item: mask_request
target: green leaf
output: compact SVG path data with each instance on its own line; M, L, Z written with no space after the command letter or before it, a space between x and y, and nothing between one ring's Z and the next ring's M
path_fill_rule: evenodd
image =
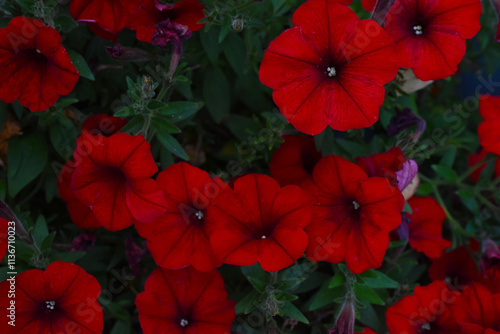
M44 217L40 215L37 220L35 224L35 227L33 231L33 237L36 244L40 247L41 247L43 241L49 234L45 219Z
M263 270L259 263L253 264L255 265L241 267L241 271L245 277L249 278L250 277L256 278L257 279L268 284L270 280L270 276L269 273Z
M203 47L205 50L205 52L211 62L213 63L217 62L219 55L221 51L220 45L218 42L218 33L217 29L212 28L207 32L203 31L199 33Z
M230 16L226 16L221 26L220 32L218 38L218 42L219 44L222 43L230 31L231 31L232 27L231 17Z
M385 303L368 285L364 284L355 284L354 289L355 294L358 299L372 304L383 305L385 305Z
M157 137L161 144L171 152L181 158L185 160L189 160L189 157L185 151L175 138L170 135L171 134L165 133L157 133Z
M61 31L68 32L78 27L78 23L71 17L66 15L61 15L54 18L54 24L58 31Z
M312 311L334 302L335 299L343 297L346 295L347 291L344 286L340 286L330 289L329 286L329 282L325 280L325 282L320 289L312 299L308 310Z
M132 133L136 133L141 130L142 126L143 128L144 122L145 120L143 115L138 115L134 117L121 129L120 128L120 132L132 134Z
M261 294L256 291L252 291L237 303L235 307L235 313L238 314L247 314L254 310L260 303L258 300Z
M346 280L344 275L339 271L337 271L331 281L330 280L329 288L334 288L342 285L346 283Z
M79 102L79 100L75 98L63 98L59 100L58 101L54 106L57 109L62 109L67 107L78 102Z
M117 321L113 327L113 328L110 333L111 334L130 334L131 332L131 325L129 322Z
M30 0L15 0L17 3L30 12L32 12L34 4L34 1Z
M230 33L226 39L223 45L224 54L228 61L231 66L238 75L243 73L247 57L247 52L246 45L243 39L239 35L235 33Z
M182 131L174 125L172 124L168 121L162 118L156 117L152 117L151 120L153 126L159 134L160 133L179 133Z
M185 118L195 114L201 107L200 103L185 101L179 101L167 103L162 102L158 101L151 101L148 105L148 109L152 110L156 114L168 116L184 116L185 114L189 114Z
M297 295L292 294L284 292L276 292L274 295L278 301L284 301L284 302L296 300L299 298Z
M19 192L39 175L43 170L46 164L48 157L48 149L44 138L37 134L32 134L22 138L16 137L9 140L8 157L9 164L8 167L8 187L10 197L15 197Z
M262 281L256 278L252 277L247 277L247 278L252 285L257 289L257 291L261 292L261 293L265 291L266 288L268 283L264 281Z
M290 302L286 302L281 306L280 307L280 311L283 317L289 317L299 321L305 324L309 324L309 323L308 319L304 316L300 310L291 303Z
M56 235L56 233L57 232L53 231L43 240L40 247L42 252L45 252L49 250Z
M70 49L67 50L67 51L73 63L73 64L79 72L80 76L84 77L92 81L96 80L94 75L91 71L84 57L75 51Z
M363 279L368 286L372 288L393 288L391 289L399 288L400 284L396 281L392 279L384 274L375 270L371 269L366 271L359 275L364 278Z
M437 174L447 181L451 183L451 182L455 182L458 180L458 176L456 172L451 168L446 166L440 165L433 165L430 167L435 170Z
M221 69L217 68L210 68L205 74L202 91L205 102L208 110L216 122L220 123L223 119L229 115L230 111L231 100L230 85L225 75Z

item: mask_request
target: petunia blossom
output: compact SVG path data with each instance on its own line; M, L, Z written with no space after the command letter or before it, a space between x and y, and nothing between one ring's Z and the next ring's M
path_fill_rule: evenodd
M103 225L97 220L92 212L91 207L87 205L77 198L75 196L70 186L75 164L74 160L70 160L63 165L57 179L59 193L61 197L67 204L67 209L73 222L80 228L99 228Z
M159 29L155 27L163 21L168 20L173 24L177 24L187 26L190 31L197 31L203 28L204 24L200 24L197 22L204 18L204 6L197 0L181 0L172 5L163 4L156 0L145 0L139 11L133 18L128 27L137 32L136 35L138 40L151 43L154 33Z
M370 177L358 166L341 157L332 155L324 158L316 165L313 174L313 182L307 183L303 186L310 194L311 200L314 206L312 221L305 230L309 237L309 244L306 254L312 261L327 261L333 263L338 263L345 261L349 269L354 273L360 273L368 269L380 267L389 244L389 232L399 226L401 222L401 217L400 213L404 205L404 199L398 189L390 184L386 178L380 177Z
M315 165L322 157L321 153L316 148L314 138L309 136L291 135L282 135L284 141L278 149L272 155L269 167L271 175L279 182L282 187L291 184L300 185L303 181L312 179L312 172Z
M208 217L214 227L210 238L211 246L216 256L228 264L248 266L259 262L264 270L271 272L283 269L291 265L302 256L307 246L308 240L307 236L303 229L309 224L311 217L311 207L306 193L297 186L291 185L281 188L277 181L266 175L254 174L249 174L237 179L234 183L234 190L229 188L213 199L214 205L208 207Z
M385 29L395 40L402 68L412 68L416 77L424 81L434 80L447 78L456 72L458 66L465 54L466 48L465 40L473 38L480 29L480 19L482 8L480 0L463 0L447 1L425 0L396 0L390 11L385 18Z
M413 334L418 334L427 331L434 333L460 333L460 326L451 316L450 307L458 298L459 292L450 290L444 281L437 281L425 286L417 286L414 290L414 294L403 298L395 304L387 309L386 314L386 323L390 334L398 334L402 333Z
M97 280L76 264L59 261L49 264L45 271L34 269L20 273L15 280L15 326L9 326L6 315L12 299L7 297L12 281L6 280L0 283L0 292L4 297L0 299L0 304L4 318L0 323L0 332L7 334L19 333L24 334L32 333L55 334L70 333L93 334L101 334L103 330L103 318L102 309L97 300L101 292L101 288Z
M360 20L353 10L334 1L324 0L310 0L301 5L294 14L293 21L294 27L285 31L273 41L265 52L259 72L260 81L273 90L273 99L286 119L299 131L314 135L320 133L328 126L341 131L352 129L369 127L377 121L380 107L384 100L384 85L394 79L399 68L394 43L379 24L372 20Z
M412 210L412 214L405 213L409 219L409 242L410 246L419 252L422 252L430 258L437 258L441 256L447 248L451 247L452 243L442 237L442 232L443 222L447 219L443 209L436 200L431 197L418 197L414 196L407 202Z
M116 41L118 37L118 33L126 27L132 19L133 15L137 13L144 0L71 0L70 5L70 12L75 21L86 23L92 31L101 38Z
M456 302L450 308L452 317L460 326L462 334L496 334L500 333L500 294L493 294L487 289L479 283L472 283L464 289L463 293L458 297Z
M444 253L440 258L432 259L432 263L428 270L429 277L434 281L442 280L446 281L449 285L455 289L463 290L466 286L472 282L480 280L479 272L475 261L471 253L466 246L461 246L447 253Z
M484 121L478 126L478 133L481 145L482 145L485 151L498 155L500 155L500 133L498 130L500 126L500 96L491 96L483 95L480 100L479 109Z
M79 74L62 44L61 36L55 29L45 26L41 20L35 20L25 17L14 17L6 28L0 28L0 89L0 100L7 103L11 103L18 99L20 104L35 112L43 111L55 104L60 95L66 95L72 92L79 78Z
M158 175L157 181L165 196L167 204L167 211L151 222L141 223L137 222L135 226L140 235L147 239L147 245L154 259L159 266L170 269L177 269L192 265L199 271L209 271L223 264L215 255L210 246L209 236L213 228L210 222L208 208L214 198L228 186L219 179L212 179L207 172L186 163L178 163L170 166Z
M217 334L231 334L231 325L235 318L234 302L227 299L227 294L222 276L215 270L208 272L198 272L192 267L179 270L172 270L157 268L146 280L144 291L138 294L135 302L138 311L140 323L144 334L192 334L196 333Z
M133 136L122 133L117 133L109 137L99 136L93 136L84 132L77 142L77 147L75 151L75 166L71 179L70 187L75 197L89 207L97 220L108 230L115 231L123 229L131 225L136 221L150 222L165 211L166 207L165 199L156 181L150 177L157 172L157 167L152 156L149 143L141 136Z

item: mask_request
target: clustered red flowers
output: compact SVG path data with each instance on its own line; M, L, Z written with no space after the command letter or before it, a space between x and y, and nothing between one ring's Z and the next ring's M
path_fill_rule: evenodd
M0 306L4 312L4 316L14 314L15 326L9 325L5 319L0 322L0 331L7 334L22 333L73 333L96 334L103 332L103 314L102 309L97 300L101 292L101 287L95 278L75 264L60 261L56 261L49 265L45 271L34 269L21 273L15 277L14 281L6 280L0 283L0 292L5 297L0 299ZM10 313L9 307L12 308L8 295L11 290L11 284L15 285L16 296L14 308L18 308L17 312Z
M156 149L145 129L135 134L124 133L128 120L99 113L83 122L73 155L64 164L57 178L58 191L74 224L81 229L105 229L114 233L133 227L144 241L136 243L131 233L122 241L128 265L137 276L143 272L140 261L150 255L157 265L134 300L143 333L228 334L236 317L235 305L218 268L224 265L249 266L256 264L272 279L303 257L314 263L338 264L348 272L346 285L353 286L363 280L361 275L383 266L391 241L399 241L395 260L405 250L432 264L427 272L429 285L398 291L405 294L385 311L389 334L451 333L488 334L500 333L500 247L488 237L448 251L453 244L442 224L451 217L440 197L407 190L418 181L418 163L410 158L401 140L386 151L349 160L336 154L324 155L316 149L315 137L329 127L337 132L374 126L386 98L386 86L395 79L401 67L409 69L422 81L445 79L455 73L466 52L466 42L480 30L481 0L396 0L380 24L374 19L360 19L349 6L351 0L305 0L293 14L293 26L274 39L265 50L259 72L259 80L273 91L272 98L288 122L301 134L278 134L284 141L269 160L269 175L252 172L226 180L186 162L171 163L162 171L152 155ZM0 29L0 100L9 103L15 101L35 112L46 111L57 102L60 95L70 95L80 76L62 43L61 34L41 21L21 16L13 18L7 27ZM17 298L16 328L0 321L1 333L103 333L103 311L97 300L102 290L97 279L75 264L55 260L43 270L31 269L16 276ZM169 75L172 80L182 52L182 41L204 27L205 7L197 0L183 0L167 4L158 0L70 0L70 13L76 22L85 23L98 37L116 42L122 29L134 29L137 40L165 49L174 44ZM468 157L471 181L480 182L488 160L495 160L494 177L500 177L500 96L482 96L479 106L484 121L477 130L482 150ZM353 289L345 295L332 332L353 333L358 303ZM80 234L68 247L71 252L92 250L99 237L99 230ZM6 254L7 220L0 217L0 259ZM362 0L362 7L368 11L376 11L382 1ZM0 283L0 295L7 296L13 283L9 279ZM9 314L10 301L2 297L0 305ZM267 315L279 315L279 307ZM262 289L272 289L274 282ZM159 99L157 105L168 106Z
M500 333L500 294L495 294L479 283L473 283L465 287L462 292L450 289L444 281L435 281L429 285L415 288L414 295L405 297L387 310L386 317L389 334L404 333L420 333L424 331L429 331L439 333L451 332L468 334L485 333Z

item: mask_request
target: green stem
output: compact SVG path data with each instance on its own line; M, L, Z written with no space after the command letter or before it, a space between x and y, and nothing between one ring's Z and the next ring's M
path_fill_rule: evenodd
M462 228L462 227L459 223L451 214L448 210L442 198L436 185L432 183L430 183L437 201L443 209L446 215L452 226L453 230L457 231L466 236L470 236L470 234Z

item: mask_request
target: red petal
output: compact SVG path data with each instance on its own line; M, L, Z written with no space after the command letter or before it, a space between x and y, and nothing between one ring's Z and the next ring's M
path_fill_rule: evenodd
M142 179L135 181L130 181L126 191L126 198L127 206L131 214L137 221L146 222L151 222L156 217L165 212L166 206L165 198L158 184L152 179Z

